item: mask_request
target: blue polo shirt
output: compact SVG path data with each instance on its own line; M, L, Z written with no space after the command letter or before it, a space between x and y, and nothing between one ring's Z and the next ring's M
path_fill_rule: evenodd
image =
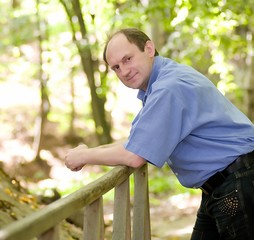
M170 59L157 56L154 61L153 67L146 92L140 90L137 97L142 100L143 106L133 122L128 140L125 145L126 149L142 157L157 167L162 167L165 163L169 165L182 185L188 187L200 187L207 179L218 171L222 170L240 155L254 150L254 126L248 118L240 111L224 96L220 93L211 81L191 67L179 64Z

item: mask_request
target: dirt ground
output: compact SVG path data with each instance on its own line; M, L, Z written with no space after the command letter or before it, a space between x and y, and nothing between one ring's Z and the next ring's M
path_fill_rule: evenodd
M167 199L162 199L160 205L155 206L151 205L151 226L152 240L186 240L190 239L190 235L192 231L195 222L196 214L198 208L200 203L200 196L193 196L181 194L181 195L174 196Z

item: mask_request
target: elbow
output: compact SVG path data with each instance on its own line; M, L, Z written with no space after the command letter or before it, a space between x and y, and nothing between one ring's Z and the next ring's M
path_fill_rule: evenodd
M131 161L130 160L129 167L135 168L139 168L145 164L146 162L143 158L139 157L137 158L136 158Z

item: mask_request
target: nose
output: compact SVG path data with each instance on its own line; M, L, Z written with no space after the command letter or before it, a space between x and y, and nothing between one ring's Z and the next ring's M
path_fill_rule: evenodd
M121 74L123 77L127 77L129 75L130 71L130 70L127 66L123 66L122 64L121 69Z

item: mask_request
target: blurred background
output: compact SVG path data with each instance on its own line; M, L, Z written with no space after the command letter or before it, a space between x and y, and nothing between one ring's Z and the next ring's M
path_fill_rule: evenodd
M208 77L218 88L223 93L254 122L254 14L254 0L208 0L137 0L133 1L117 0L0 0L0 6L0 145L0 168L9 176L15 179L32 194L56 198L72 192L109 170L105 167L90 166L77 173L73 173L64 167L63 158L68 149L84 143L91 147L112 142L127 137L131 122L141 106L136 97L137 92L123 86L102 60L103 48L109 34L123 27L136 27L146 32L155 43L160 55L170 58L181 63L190 65ZM154 206L169 206L174 201L180 210L191 204L190 198L196 198L199 192L182 188L166 166L161 170L149 167L150 190ZM172 200L171 196L178 196ZM170 216L166 215L166 221Z

